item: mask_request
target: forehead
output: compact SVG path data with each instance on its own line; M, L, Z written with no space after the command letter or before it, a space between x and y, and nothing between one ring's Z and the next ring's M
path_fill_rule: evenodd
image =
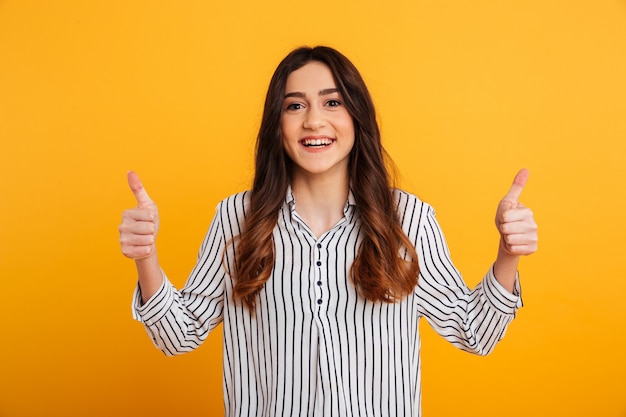
M335 88L336 84L330 68L326 65L316 61L312 61L289 74L286 83L286 93L295 92L318 91L322 89Z

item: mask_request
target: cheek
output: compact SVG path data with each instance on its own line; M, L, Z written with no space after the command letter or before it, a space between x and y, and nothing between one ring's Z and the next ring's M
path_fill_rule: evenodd
M293 119L282 117L280 123L280 127L283 139L287 139L293 131L294 127Z
M354 137L355 132L354 123L352 117L348 115L346 115L341 121L340 125L342 130L347 135Z
M292 145L292 139L294 136L293 128L293 124L284 118L282 118L280 123L281 137L281 141L283 149L290 155L290 149Z

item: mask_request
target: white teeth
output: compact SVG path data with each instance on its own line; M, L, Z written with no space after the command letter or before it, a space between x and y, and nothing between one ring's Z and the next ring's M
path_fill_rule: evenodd
M332 140L326 138L324 139L307 139L302 142L306 146L324 146L332 144Z

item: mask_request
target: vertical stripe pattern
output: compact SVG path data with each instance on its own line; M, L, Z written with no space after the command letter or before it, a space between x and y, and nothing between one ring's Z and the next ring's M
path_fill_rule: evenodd
M233 301L233 283L229 270L234 250L232 238L241 232L248 206L248 192L236 194L221 202L201 247L197 263L183 289L177 291L166 278L162 288L142 306L140 290L136 290L133 307L134 317L143 323L154 344L167 355L182 354L198 347L214 327L223 322L223 384L225 415L229 417L311 416L420 417L421 378L419 319L424 317L441 336L461 349L481 355L488 354L503 336L521 303L518 285L515 294L510 294L497 283L491 269L474 289L470 290L453 264L443 235L431 207L411 194L397 190L397 210L403 229L415 246L419 257L420 273L415 291L396 304L374 303L359 296L348 274L361 240L359 215L351 194L345 207L343 220L317 239L298 215L293 195L288 193L273 234L276 258L272 275L259 295L254 317L241 303Z

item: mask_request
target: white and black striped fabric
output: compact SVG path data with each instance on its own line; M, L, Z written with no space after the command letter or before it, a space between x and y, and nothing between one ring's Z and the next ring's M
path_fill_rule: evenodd
M360 218L351 193L344 210L344 219L318 239L298 216L293 194L288 193L273 234L276 258L272 275L259 296L254 317L241 303L232 301L233 282L227 268L232 260L232 237L240 233L248 203L248 193L239 193L222 201L202 245L197 263L183 289L179 292L165 279L162 288L142 306L139 288L135 293L133 309L135 318L144 324L155 345L167 355L177 355L197 348L213 328L223 321L223 388L226 417L321 416L365 416L396 417L420 416L421 378L419 319L424 316L436 331L459 348L478 354L488 354L503 336L521 303L518 283L512 295L498 284L491 269L473 291L469 290L451 261L446 243L431 207L407 192L397 191L397 206L403 229L415 245L419 258L420 272L418 284L413 293L396 304L374 303L359 296L348 274L360 242ZM223 258L224 248L228 246L227 255Z

